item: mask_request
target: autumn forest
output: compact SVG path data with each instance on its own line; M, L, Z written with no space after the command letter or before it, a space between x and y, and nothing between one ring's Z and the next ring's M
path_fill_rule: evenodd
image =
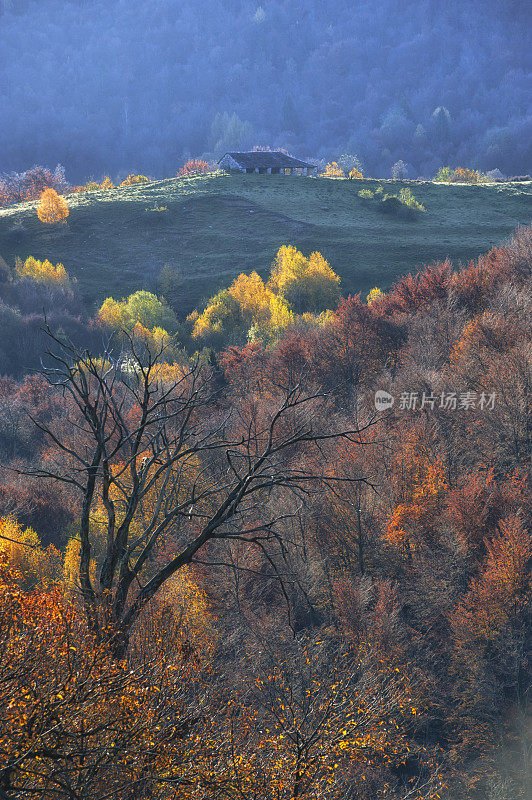
M437 262L401 279L387 292L343 296L340 279L322 255L281 246L265 281L256 273L242 274L193 314L180 320L168 302L142 289L125 299L108 297L92 318L80 312L81 300L65 266L29 256L2 271L3 363L1 418L0 790L3 798L118 798L282 800L294 798L524 799L529 791L530 583L530 361L530 274L532 263L532 228L522 227L509 241L456 270L449 262ZM45 193L37 210L43 224L59 224L65 208Z
M530 800L532 796L532 293L531 5L523 0L356 0L0 0L0 800Z

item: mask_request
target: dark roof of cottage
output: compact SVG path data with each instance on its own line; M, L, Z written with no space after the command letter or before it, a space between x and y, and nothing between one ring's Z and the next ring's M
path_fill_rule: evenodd
M280 151L251 151L247 152L231 152L225 153L218 163L220 163L226 155L230 156L243 168L249 169L286 168L312 168L312 165L287 155Z

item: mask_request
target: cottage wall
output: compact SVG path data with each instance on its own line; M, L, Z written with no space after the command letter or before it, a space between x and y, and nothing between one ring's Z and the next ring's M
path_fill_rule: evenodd
M245 172L245 171L229 154L225 154L219 163L220 168L228 171L232 171Z

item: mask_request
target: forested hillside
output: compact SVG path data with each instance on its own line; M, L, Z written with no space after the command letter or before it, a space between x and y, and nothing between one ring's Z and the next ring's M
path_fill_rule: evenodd
M156 177L172 174L189 153L218 157L227 149L246 149L256 144L284 146L302 156L325 158L348 152L360 154L367 175L389 176L390 166L400 158L408 164L411 176L432 176L440 165L466 163L481 169L499 168L507 175L531 170L529 4L524 0L481 0L465 3L454 0L384 0L378 4L365 0L354 4L348 0L254 0L0 0L0 172L23 169L34 163L64 164L72 181L141 169Z
M20 355L0 382L0 788L6 798L210 800L525 800L530 797L531 576L530 433L530 294L532 229L521 227L510 241L456 270L445 260L398 280L389 291L341 298L340 280L319 252L306 256L290 246L279 249L267 284L255 273L240 276L188 322L192 345L188 353L177 341L178 319L167 303L141 290L125 300L108 298L92 321L76 311L76 291L64 266L31 258L4 269L3 292L13 304L45 299L54 312L47 320L30 315L26 331L45 326L41 369L23 374ZM4 302L0 310L12 326L20 313ZM13 352L32 339L19 331L12 339ZM190 354L206 330L212 346Z

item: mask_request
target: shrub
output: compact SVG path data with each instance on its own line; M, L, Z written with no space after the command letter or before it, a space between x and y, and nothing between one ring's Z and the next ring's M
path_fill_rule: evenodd
M53 188L48 188L43 191L40 201L37 207L37 213L40 220L47 224L52 224L65 221L69 214L68 204L63 197L59 196Z
M375 195L374 196L374 192L368 189L363 189L358 192L358 196L363 199L373 199Z
M348 177L353 180L354 179L363 179L363 174L357 168L353 168L349 173Z
M410 189L406 187L400 190L399 195L395 195L385 194L379 204L379 210L385 213L394 214L409 219L416 219L418 212L426 212L425 207L415 199Z
M438 172L435 178L435 182L458 183L478 183L480 178L479 172L467 168L459 167L452 169L449 167L441 167Z
M101 187L99 183L95 181L90 181L84 186L80 186L80 191L97 191L101 189Z
M334 161L327 164L325 170L320 177L333 178L344 178L345 176L344 171L341 169L336 161Z
M450 183L478 183L479 173L476 171L461 167L457 167L452 173L450 179Z
M409 188L405 187L400 190L399 195L399 199L401 203L409 208L414 209L418 211L425 212L426 210L424 206L416 200L412 192Z
M451 171L450 167L441 167L438 171L437 175L436 175L434 180L437 182L450 182L451 178Z
M114 188L114 185L109 176L105 176L100 184L96 181L88 181L86 185L77 187L74 189L78 192L88 192L104 190L108 190Z
M151 181L149 178L143 175L138 175L130 174L125 180L121 182L120 186L127 186L147 183Z
M206 161L198 159L190 159L185 164L177 173L177 177L184 177L208 173L213 171L210 165Z
M498 167L483 174L479 175L479 182L505 182L505 177Z

